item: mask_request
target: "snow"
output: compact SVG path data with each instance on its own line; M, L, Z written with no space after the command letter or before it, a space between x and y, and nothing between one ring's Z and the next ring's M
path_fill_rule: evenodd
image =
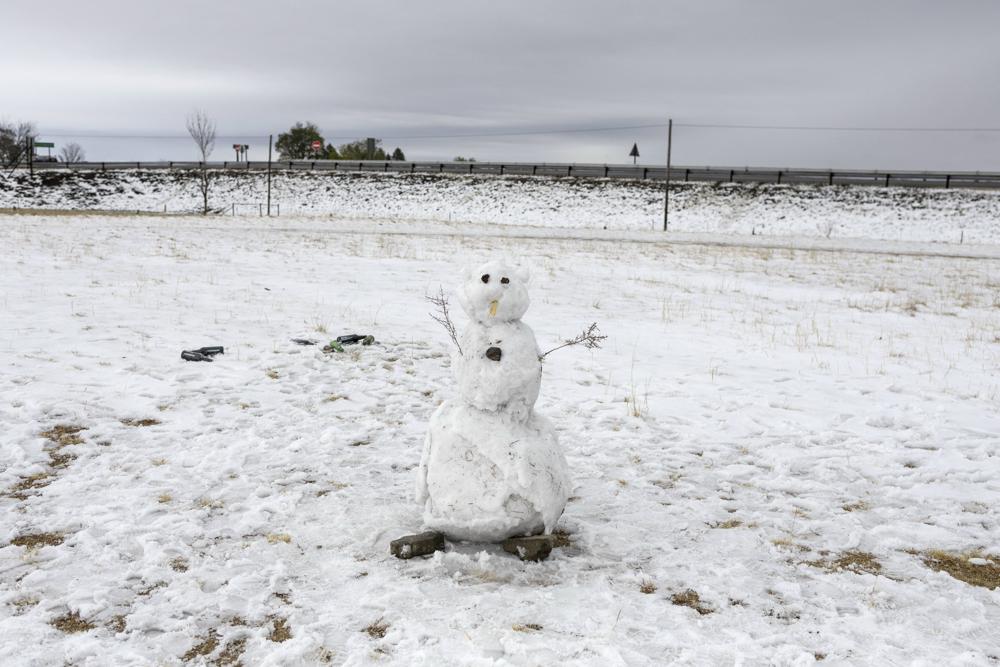
M415 175L402 174L275 171L272 186L273 209L281 214L371 218L600 230L657 230L663 225L663 184L649 181L503 176ZM792 235L851 239L857 238L912 242L1000 244L1000 191L832 186L678 183L672 185L670 226L673 231L778 238ZM201 209L201 195L192 175L177 171L42 172L33 179L21 171L0 180L0 208L103 209L120 211L191 212ZM260 172L223 172L213 179L211 204L226 213L255 214L267 205L266 176Z
M1000 555L1000 248L920 242L924 232L906 231L903 241L718 236L706 229L670 235L596 227L574 231L507 226L284 217L278 219L68 215L0 216L0 665L195 664L237 654L243 664L811 664L995 664L1000 656L1000 591L973 586L924 564L927 551L942 550L994 562ZM431 414L456 394L447 336L429 316L424 296L454 283L455 266L504 255L523 257L533 274L530 322L544 350L596 320L609 337L602 350L564 350L547 358L537 410L550 417L572 470L573 494L557 526L562 542L543 563L524 563L494 545L453 545L435 556L402 561L388 555L390 540L421 528L412 485ZM289 341L297 337L325 340L343 333L373 333L379 344L330 355ZM212 363L184 363L179 351L213 343L227 347ZM60 449L43 434L59 424L85 427ZM51 624L73 611L93 629L69 633ZM878 230L884 218L932 214L885 208L871 214ZM45 533L54 535L47 546L12 544ZM966 234L995 234L971 221ZM807 221L784 223L812 234Z
M501 323L515 322L522 318L530 305L528 286L530 279L530 271L526 268L520 267L507 260L494 260L477 267L466 267L463 273L463 280L457 291L459 302L466 315L476 323L488 327ZM478 327L470 327L469 331L478 331Z
M566 462L552 424L533 411L540 389L542 372L541 355L533 331L520 320L530 304L527 286L530 272L507 262L495 260L465 271L458 293L460 303L470 320L452 357L458 396L445 401L432 417L417 475L416 498L424 507L425 525L452 539L497 543L510 537L552 533L571 492Z
M563 512L570 489L565 461L551 423L543 416L531 413L522 420L511 420L501 413L475 409L460 399L446 401L432 416L426 445L418 474L418 499L425 508L423 518L427 528L441 532L450 539L480 542L500 542L508 537L551 533Z
M542 369L537 342L534 333L528 325L518 321L496 323L491 327L469 325L459 339L464 357L458 357L455 375L457 390L463 401L481 410L496 411L501 410L517 421L525 419L536 402L539 393ZM492 348L500 349L502 355L498 361L490 361L484 356Z

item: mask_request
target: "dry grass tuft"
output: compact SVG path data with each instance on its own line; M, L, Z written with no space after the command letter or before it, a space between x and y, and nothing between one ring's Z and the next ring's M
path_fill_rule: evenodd
M78 612L74 611L53 619L50 623L52 626L64 633L70 634L90 631L96 627L96 626L81 618Z
M786 537L772 538L771 543L780 548L787 549L792 549L801 552L809 551L809 547L801 545Z
M105 625L105 627L112 632L117 634L120 633L125 632L127 623L126 622L126 616L122 615L114 615Z
M57 469L64 468L77 457L74 455L60 452L61 446L49 451L49 463L52 468Z
M175 571L180 572L186 572L189 568L189 563L185 558L181 557L174 557L169 563L170 567Z
M224 504L221 500L202 497L197 500L196 503L197 507L207 510L215 510L224 508Z
M36 606L41 601L37 598L28 596L23 596L13 600L10 604L14 607L14 611L13 615L16 616L23 614L31 607Z
M40 435L48 439L60 447L71 445L80 444L84 442L83 438L77 434L86 429L86 427L75 425L63 424L59 424L46 431L43 431Z
M742 521L738 519L731 519L725 521L709 524L711 528L716 529L731 529L739 527L743 525Z
M806 564L832 572L839 572L845 570L858 574L866 573L878 576L882 571L881 564L874 555L867 552L857 551L849 551L841 554L834 559L807 561Z
M46 471L21 478L21 480L8 491L7 495L19 500L25 500L28 496L28 492L37 490L43 488L52 482L53 473Z
M970 585L994 590L1000 587L1000 558L985 556L978 552L972 552L964 554L955 554L940 550L932 550L925 553L922 558L924 565L935 571L944 571L952 577ZM982 562L973 563L971 559L976 559Z
M846 504L842 506L842 509L847 512L864 511L868 510L871 507L868 503L862 500L860 500L855 502Z
M62 448L83 443L83 438L78 434L87 427L69 424L59 424L39 434L53 444L45 449L49 457L49 470L23 477L5 495L20 500L26 500L29 493L45 487L51 483L55 475L54 471L65 467L76 458L74 455L61 452Z
M264 374L269 378L275 380L279 378L279 374L277 370L273 369L267 369Z
M706 615L711 613L715 610L701 602L699 594L695 590L687 589L687 590L671 595L671 602L675 605L688 607L694 609L699 615Z
M154 418L144 418L142 419L126 418L120 420L123 425L134 427L147 427L161 424L162 422Z
M56 546L61 544L64 540L64 535L52 531L47 533L37 533L21 535L11 540L11 545L25 547L29 549L36 549L45 546Z
M287 623L287 619L278 617L274 619L272 629L268 635L269 641L280 643L292 638L292 633Z
M645 579L640 582L639 589L641 593L646 594L651 594L656 592L657 588L656 584L652 580Z
M517 632L537 632L542 630L543 626L533 623L528 623L526 624L514 624L512 627L513 630Z
M211 664L220 667L235 665L240 665L240 659L245 650L246 638L240 638L227 643L220 655Z
M197 643L181 657L182 661L189 662L199 657L207 656L213 653L218 648L218 635L215 629L211 629L202 640Z
M379 639L384 638L385 635L390 626L386 623L384 623L382 618L379 618L361 631L364 632L374 639Z
M276 544L280 542L285 543L291 543L292 539L290 535L286 533L272 533L265 536L269 544Z
M167 586L167 583L163 581L158 581L138 590L136 594L139 596L145 597L151 595L155 591L159 589Z
M552 532L553 544L554 548L572 547L573 541L569 532L563 529L557 529Z

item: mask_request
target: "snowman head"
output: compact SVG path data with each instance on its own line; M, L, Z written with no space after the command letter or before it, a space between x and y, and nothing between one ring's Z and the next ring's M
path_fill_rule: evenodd
M488 326L495 323L508 322L520 319L529 307L530 301L527 291L529 276L528 270L500 260L495 260L482 265L477 268L467 268L464 273L463 282L458 291L459 302L465 312L473 321Z

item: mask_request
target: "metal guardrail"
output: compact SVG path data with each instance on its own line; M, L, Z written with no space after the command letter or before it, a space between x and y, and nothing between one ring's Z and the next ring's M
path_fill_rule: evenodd
M834 185L868 185L890 187L970 188L1000 189L1000 172L947 172L787 169L745 167L671 166L670 182L759 183ZM440 174L505 175L625 179L663 181L667 173L664 166L580 163L466 162L309 160L271 162L271 170ZM34 163L35 171L181 170L202 168L201 162L161 161L157 162L116 162ZM206 162L207 169L241 171L267 171L267 161L234 162Z

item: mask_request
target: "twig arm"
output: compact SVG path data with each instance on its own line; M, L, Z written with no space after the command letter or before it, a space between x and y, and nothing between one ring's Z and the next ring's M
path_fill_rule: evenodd
M544 360L546 356L559 349L570 346L582 344L586 349L600 349L602 341L606 340L607 336L600 333L597 323L592 323L582 332L574 338L566 340L560 345L538 356L540 360Z
M430 317L440 324L448 332L449 336L458 349L460 355L463 353L458 338L455 326L450 316L449 305L449 301L442 288L439 288L439 293L436 295L424 297L436 307L436 312L430 313Z

